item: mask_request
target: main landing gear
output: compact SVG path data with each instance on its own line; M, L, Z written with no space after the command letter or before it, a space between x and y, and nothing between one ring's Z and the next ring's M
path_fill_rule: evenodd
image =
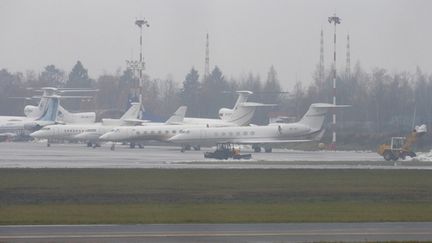
M100 147L100 144L97 143L87 142L87 147L91 147L94 148Z
M129 145L130 148L133 149L137 146L142 149L143 148L145 147L141 144L139 142L138 144L131 142Z
M262 148L261 147L257 145L253 145L252 147L254 150L254 152L258 153L262 151ZM270 147L264 147L264 151L267 153L271 153L272 152L272 148Z
M200 151L201 150L200 145L193 145L195 146L187 145L182 145L181 150L179 151L183 152L191 150L192 148L196 151Z

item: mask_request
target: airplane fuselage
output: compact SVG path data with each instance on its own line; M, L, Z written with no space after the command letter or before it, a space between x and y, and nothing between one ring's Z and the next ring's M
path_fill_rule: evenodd
M117 127L112 131L107 133L100 137L101 140L118 142L125 141L141 141L152 140L161 141L165 142L172 137L180 133L185 129L193 127L195 128L200 127L205 127L208 125L189 125L186 124L182 125L164 125L142 126L129 126Z
M47 126L38 131L31 134L31 136L36 138L43 139L56 139L76 141L97 141L99 137L103 134L112 130L115 126L104 125L100 123L94 123L92 124L83 124L61 125L55 125Z
M186 144L208 146L212 146L218 143L246 143L247 140L253 143L278 142L276 140L299 139L311 133L311 129L308 127L298 123L292 123L290 124L271 124L267 126L228 127L206 128L200 128L184 129L182 133L170 139L170 141L179 144Z

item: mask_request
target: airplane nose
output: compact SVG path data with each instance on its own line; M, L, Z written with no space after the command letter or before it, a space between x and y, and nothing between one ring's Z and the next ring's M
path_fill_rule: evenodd
M109 133L105 133L107 134L104 134L98 138L101 140L104 141L109 141L111 136L110 135Z
M176 135L175 135L167 140L170 142L177 143L182 139L182 135L180 134Z
M42 134L40 131L36 131L34 132L29 134L31 137L36 138L40 138Z
M74 138L79 139L86 139L88 136L88 134L84 132L85 133L81 133L74 136Z

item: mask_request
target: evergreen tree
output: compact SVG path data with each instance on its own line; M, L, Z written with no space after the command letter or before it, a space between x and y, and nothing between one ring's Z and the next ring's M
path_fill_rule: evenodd
M135 97L131 92L132 87L134 87L134 84L138 83L138 81L134 75L132 70L130 69L126 69L120 77L118 89L119 95L118 105L119 109L125 111L130 107L130 103L138 100L138 97Z
M66 87L69 88L92 88L93 82L90 78L89 78L87 69L85 69L80 61L77 61L77 62L70 73L69 72L69 77L66 83ZM81 107L81 101L76 99L71 99L73 100L66 100L62 102L66 107L73 111L80 110L86 110L91 108L86 106L85 104L84 107Z
M119 85L119 77L111 75L103 75L98 78L96 86L98 90L96 98L96 103L98 108L101 109L101 108L106 109L119 109L119 102L118 104L119 97L121 93L118 89Z
M191 116L199 116L199 102L201 85L199 81L199 75L197 71L192 67L190 71L186 76L184 81L183 82L183 87L180 93L181 102L188 107L188 109L187 113Z
M20 75L11 73L6 69L1 69L0 72L0 114L7 115L22 115L23 109L23 102L18 102L14 99L10 99L7 97L20 96L24 96L23 90L24 91L26 90L22 86Z
M91 88L92 86L92 80L89 78L87 69L85 69L80 61L77 61L77 62L73 68L69 75L69 79L67 81L66 86L69 88Z
M40 74L38 82L38 85L42 87L47 87L45 86L54 87L60 87L64 85L65 79L65 72L55 67L55 65L49 65L44 68L44 71Z
M201 114L207 116L205 117L210 117L214 118L218 116L218 112L221 107L228 107L232 106L229 99L228 101L223 94L227 91L229 91L229 87L228 83L225 79L220 69L216 66L208 77L203 84L202 88L200 106Z
M263 88L263 93L264 91L265 95L262 100L266 103L270 103L279 104L280 102L280 98L281 89L279 81L277 78L277 73L273 66L271 66L268 73L266 82Z

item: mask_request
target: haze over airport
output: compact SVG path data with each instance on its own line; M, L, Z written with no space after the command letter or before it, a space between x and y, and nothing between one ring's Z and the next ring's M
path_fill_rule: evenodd
M432 2L424 0L404 1L381 0L377 1L288 1L230 0L212 1L196 0L174 1L66 1L44 0L40 1L18 0L8 0L0 2L0 25L3 34L0 40L0 67L15 72L29 70L41 72L45 66L53 64L64 70L70 70L79 59L89 71L90 76L94 78L104 73L114 73L119 69L125 70L125 59L138 59L139 47L138 42L139 30L134 24L136 18L146 17L151 26L144 29L144 58L146 62L146 73L153 78L172 78L180 84L193 65L202 76L204 69L205 35L210 33L210 66L218 65L226 77L240 78L251 72L265 78L271 64L275 67L282 87L290 89L297 80L309 84L312 80L312 75L319 61L320 29L324 29L324 51L326 68L331 64L333 27L326 21L335 11L342 21L338 28L338 66L341 70L345 65L346 34L351 34L351 66L359 61L366 71L376 67L385 68L391 72L405 71L414 72L418 65L424 72L431 72L432 36L430 30Z

